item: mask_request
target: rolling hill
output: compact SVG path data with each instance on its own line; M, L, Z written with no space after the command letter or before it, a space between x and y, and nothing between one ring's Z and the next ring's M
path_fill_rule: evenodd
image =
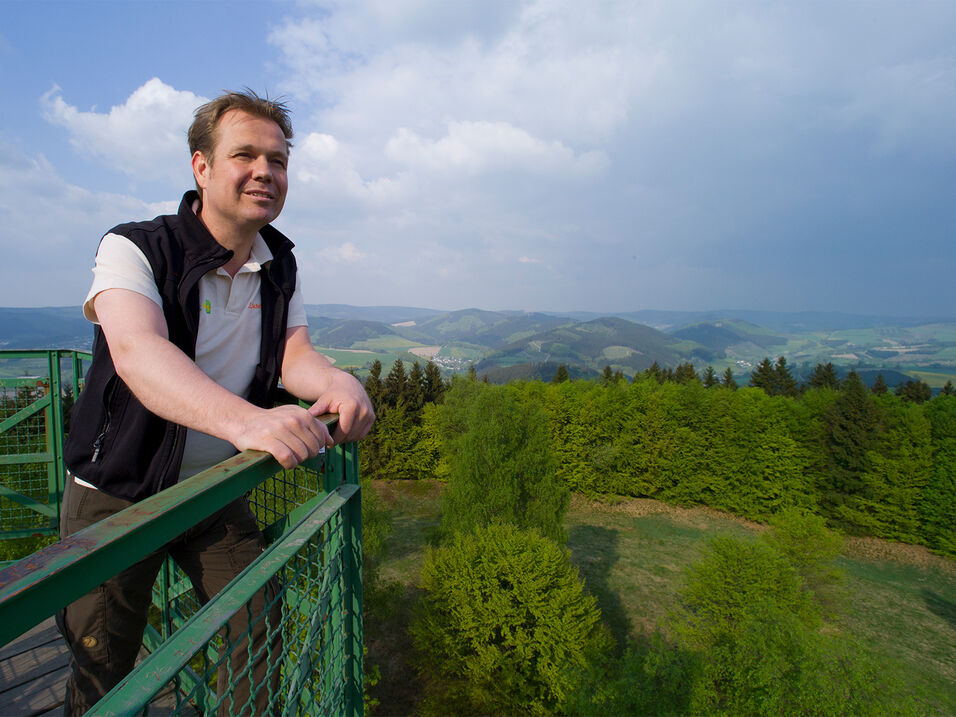
M629 374L646 369L656 362L662 365L671 365L681 362L684 356L700 346L692 342L682 341L650 327L613 317L605 317L586 322L564 326L519 340L491 353L475 367L480 373L495 366L511 366L519 364L538 364L549 363L582 366L598 372L606 365Z

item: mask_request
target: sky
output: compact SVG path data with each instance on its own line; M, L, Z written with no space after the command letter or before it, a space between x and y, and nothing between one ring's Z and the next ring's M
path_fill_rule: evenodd
M598 311L755 309L956 318L956 2L712 0L351 0L347 2L0 1L0 306L80 305L87 294L97 242L114 225L174 211L192 182L185 136L194 109L223 90L247 87L288 101L295 128L286 208L274 224L294 241L306 303L539 311Z

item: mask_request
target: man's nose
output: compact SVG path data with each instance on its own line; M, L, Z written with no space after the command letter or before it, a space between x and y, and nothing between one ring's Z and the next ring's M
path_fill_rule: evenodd
M255 162L253 166L253 175L255 179L262 181L267 181L271 182L273 177L272 166L268 158L264 157L259 157Z

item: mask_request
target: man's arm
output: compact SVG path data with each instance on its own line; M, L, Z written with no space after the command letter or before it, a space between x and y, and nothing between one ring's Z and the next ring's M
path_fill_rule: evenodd
M323 356L312 347L306 326L297 326L287 330L285 351L281 371L283 386L297 397L305 401L314 402L308 411L315 416L330 413L339 413L338 424L332 436L336 443L358 440L367 434L375 420L373 408L365 390L357 379L344 371L334 368L327 358Z
M95 295L94 308L108 344L117 373L144 406L162 418L228 441L240 450L255 449L270 452L284 468L291 468L307 458L316 456L320 448L333 445L328 430L312 413L296 406L283 406L272 409L259 408L217 384L177 347L168 340L168 332L161 309L151 300L135 292L123 289L110 289Z

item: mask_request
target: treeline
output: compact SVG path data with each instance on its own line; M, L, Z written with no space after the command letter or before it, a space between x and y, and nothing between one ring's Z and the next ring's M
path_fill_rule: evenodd
M930 400L869 390L856 375L784 391L787 364L781 359L769 366L777 384L741 388L724 381L708 382L678 366L679 382L653 367L630 382L612 374L598 381L516 382L508 386L518 404L543 407L559 480L574 492L652 498L679 505L705 505L762 521L788 507L810 510L844 532L922 544L945 553L956 554L952 517L956 512L956 398L947 393ZM450 467L438 451L441 428L435 406L447 388L436 368L413 366L409 375L398 361L384 380L373 372L366 383L380 419L362 450L365 475L402 479L448 477ZM764 371L758 366L750 381L759 385ZM820 376L829 375L833 367L819 366Z

